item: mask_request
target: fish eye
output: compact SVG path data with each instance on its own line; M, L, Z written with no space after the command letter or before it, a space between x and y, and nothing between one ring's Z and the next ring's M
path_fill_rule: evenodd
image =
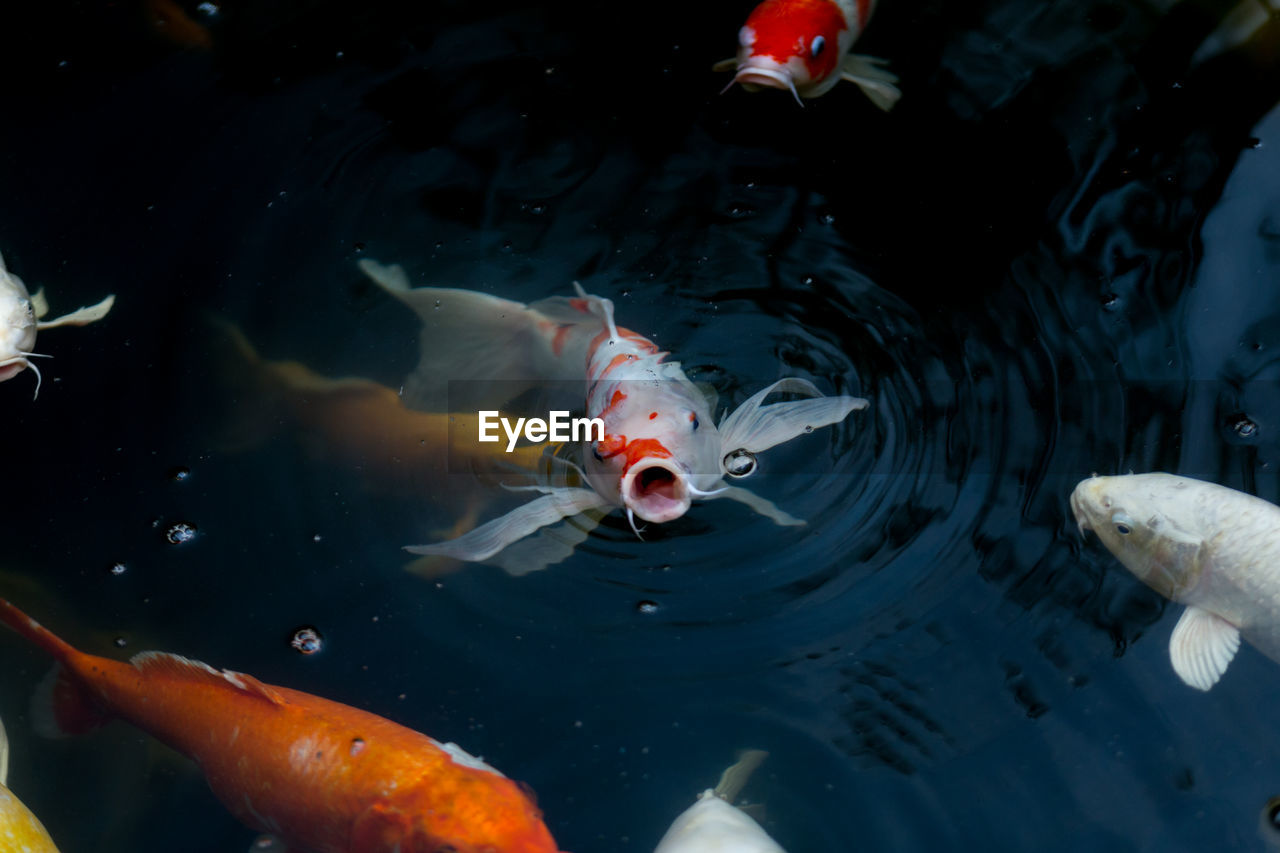
M1130 517L1123 513L1117 513L1112 516L1112 522L1115 527L1117 533L1123 536L1127 536L1132 532L1134 525L1133 521Z
M823 36L818 35L811 41L810 52L812 57L816 57L820 55L825 46L825 40Z
M600 454L597 449L593 445L592 450L593 455L598 462L604 462L604 458Z
M726 455L722 462L726 474L735 478L743 478L753 473L756 467L756 458L751 452L745 449L738 449Z
M696 414L691 413L690 417L691 423L691 427L692 431L697 431L700 425L700 422Z

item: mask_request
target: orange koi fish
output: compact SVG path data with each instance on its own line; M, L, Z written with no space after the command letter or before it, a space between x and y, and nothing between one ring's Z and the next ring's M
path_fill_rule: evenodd
M410 409L396 390L360 377L328 378L295 361L273 361L262 358L239 328L225 320L215 319L213 345L222 386L234 397L233 422L221 428L218 443L231 450L246 450L268 439L274 433L288 428L313 455L333 467L359 472L369 488L386 493L436 497L466 506L460 525L469 530L485 499L479 476L530 472L537 470L544 448L526 443L506 452L494 445L450 440L451 436L475 436L477 412L427 412Z
M731 498L742 502L781 525L804 524L748 490L726 485L723 477L741 477L750 471L735 467L736 453L754 454L836 422L869 405L866 399L848 396L826 397L808 380L785 378L756 393L717 426L708 397L650 339L615 324L612 301L578 290L576 298L552 297L529 306L471 291L440 288L411 288L400 266L385 267L367 259L359 262L363 272L415 310L428 326L420 340L424 357L409 386L424 387L434 379L494 378L543 381L586 380L586 414L603 422L604 437L583 443L583 475L591 488L537 487L544 495L455 539L435 544L409 546L408 552L473 561L487 560L528 535L570 516L622 507L637 533L635 518L658 524L682 517L695 498ZM764 400L773 393L793 393L813 398L765 405Z
M33 711L36 727L48 735L84 733L116 716L126 720L197 762L215 794L243 824L281 839L296 853L558 853L558 848L526 791L498 771L452 743L441 742L368 712L167 653L142 652L126 663L77 651L8 602L0 598L0 620L52 655L59 664L39 689Z
M890 110L901 96L896 76L882 67L884 60L848 53L864 29L874 6L874 0L764 0L751 12L739 33L739 50L736 58L723 60L712 67L716 71L735 69L735 75L729 86L736 82L749 92L765 87L789 90L797 100L820 97L843 79L858 85L874 104L884 110Z

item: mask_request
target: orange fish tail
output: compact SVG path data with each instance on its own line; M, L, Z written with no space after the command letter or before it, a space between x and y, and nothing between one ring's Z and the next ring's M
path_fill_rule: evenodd
M58 663L37 687L31 703L32 724L38 733L50 737L58 737L82 733L96 729L112 719L112 715L102 710L76 673L79 663L88 657L64 641L6 600L0 598L0 621L51 655Z
M2 622L36 645L42 648L61 663L80 653L76 649L45 628L18 608L6 600L0 598L0 622Z

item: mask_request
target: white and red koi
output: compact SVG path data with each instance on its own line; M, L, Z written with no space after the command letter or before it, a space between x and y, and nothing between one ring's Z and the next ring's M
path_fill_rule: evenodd
M47 356L33 352L37 331L68 325L84 325L100 319L110 311L114 301L113 294L94 306L83 307L70 314L48 321L38 319L47 315L48 305L42 289L32 296L20 278L6 270L2 256L0 258L0 382L11 378L29 366L36 375L37 383L34 397L38 396L41 380L40 372L30 358Z
M502 379L533 383L586 378L586 413L605 422L605 437L583 446L583 475L591 488L534 487L544 495L451 541L407 547L410 552L473 561L487 560L540 528L577 514L623 507L635 529L635 519L660 524L683 516L694 498L728 497L742 502L781 525L803 523L746 489L726 485L724 477L742 474L726 466L736 452L755 454L823 426L834 424L869 404L865 399L850 396L824 397L810 381L795 378L779 380L751 397L717 426L707 397L650 339L615 324L612 301L577 290L577 298L549 298L529 306L470 291L441 288L410 288L402 269L363 260L360 268L389 292L413 308L423 320L422 361L406 383L420 406L441 405L447 379ZM764 405L772 393L797 394L812 398ZM503 565L510 571L532 571L527 554L523 565Z
M273 834L298 853L557 853L558 849L530 796L518 784L451 742L447 744L368 712L296 690L266 684L246 674L222 670L172 654L146 651L125 662L79 652L8 602L0 598L0 621L52 655L58 663L33 700L33 719L38 729L51 736L82 733L119 716L197 762L215 795L244 825Z
M884 110L890 110L901 96L895 75L883 68L884 60L848 53L867 25L875 0L764 0L751 12L739 33L738 57L715 63L713 71L735 70L734 80L750 92L762 87L789 90L797 100L820 97L843 79L858 85L874 104Z

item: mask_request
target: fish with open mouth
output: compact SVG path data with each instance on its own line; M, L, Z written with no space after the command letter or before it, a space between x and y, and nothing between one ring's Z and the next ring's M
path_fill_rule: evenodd
M1206 692L1221 678L1238 649L1242 637L1271 659L1280 661L1280 507L1246 493L1201 480L1158 472L1115 476L1095 476L1078 483L1069 500L1080 531L1091 530L1129 571L1165 598L1187 606L1170 636L1170 656L1174 670L1187 685Z
M736 57L718 62L712 67L714 71L734 70L735 74L726 89L737 83L750 92L770 87L790 91L801 106L803 98L817 98L843 80L855 83L877 107L887 111L901 98L896 75L883 68L884 60L850 53L851 48L866 26L874 7L874 0L764 0L750 14L739 32L739 49Z
M407 546L411 553L483 562L540 529L568 517L622 507L638 536L637 520L660 524L683 516L694 499L729 498L742 502L781 525L804 524L756 494L726 483L724 477L743 474L738 461L817 429L843 421L852 412L868 407L867 399L849 396L824 397L809 380L784 378L757 392L717 426L707 396L654 343L638 333L615 325L613 303L576 287L576 297L555 297L527 305L471 291L445 288L411 288L403 269L364 259L359 267L382 287L414 309L424 321L422 362L406 385L406 396L439 398L444 377L505 378L546 381L586 379L586 415L603 421L604 435L584 444L582 476L590 488L529 486L543 495L457 538L437 544ZM804 395L807 399L766 404L765 399L776 392Z

